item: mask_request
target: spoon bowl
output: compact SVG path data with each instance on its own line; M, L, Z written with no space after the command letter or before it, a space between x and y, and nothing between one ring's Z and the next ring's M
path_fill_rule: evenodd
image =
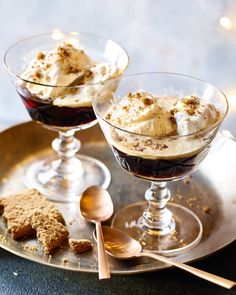
M104 235L105 247L108 254L115 258L123 260L131 259L142 256L152 258L170 265L175 266L193 274L194 275L219 285L225 288L230 289L235 286L236 286L236 282L223 278L195 268L191 266L187 265L183 263L177 262L171 259L160 255L147 252L143 253L142 251L142 247L139 242L134 239L123 232L114 228L103 226L102 229Z
M93 186L85 190L81 197L80 202L80 211L83 218L94 223L98 221L101 222L105 221L111 217L113 213L113 209L114 211L112 200L108 192L108 191L101 187L97 186Z
M102 227L105 245L106 252L110 255L115 258L123 260L131 259L136 257L139 256L142 251L142 247L140 243L126 234L119 230L106 226Z

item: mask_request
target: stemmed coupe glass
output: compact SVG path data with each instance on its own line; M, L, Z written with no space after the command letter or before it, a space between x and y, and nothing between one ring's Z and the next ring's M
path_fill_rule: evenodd
M35 156L29 164L25 172L25 179L27 186L36 188L50 199L56 201L68 202L77 200L81 193L88 187L92 185L99 185L107 188L110 182L110 173L106 166L101 162L91 157L76 154L81 146L80 141L74 137L75 131L86 129L97 123L96 118L91 103L85 106L75 107L68 105L59 106L53 104L50 97L46 100L36 96L29 91L30 85L34 84L45 93L49 90L49 93L56 93L60 96L70 92L75 100L77 93L83 92L92 99L99 88L100 92L104 82L99 81L92 84L87 83L83 84L72 83L68 86L61 85L57 86L48 84L40 84L30 80L22 79L21 74L33 58L35 58L37 52L42 52L50 50L56 47L61 42L68 42L77 44L94 60L98 62L108 62L116 65L120 69L116 76L119 77L124 73L128 65L129 59L127 54L121 46L114 42L98 36L80 33L70 32L59 32L61 33L43 34L22 40L10 47L5 54L4 59L5 66L12 79L17 91L21 98L32 119L42 124L43 127L54 131L59 132L59 137L53 140L52 147L57 156L44 157L38 158Z
M125 171L134 176L150 182L151 186L145 193L146 201L132 204L123 208L116 213L111 225L125 232L143 244L144 250L160 253L164 255L175 255L188 250L197 245L202 238L203 227L199 217L189 209L181 205L169 202L171 193L167 186L169 182L180 180L194 172L207 154L218 129L228 110L227 99L221 91L207 82L188 76L170 73L145 73L122 77L118 87L111 96L98 95L94 97L93 102L94 109L101 127L118 163ZM139 90L148 91L156 97L175 97L180 98L191 95L197 95L201 100L212 103L218 110L220 115L218 120L203 130L191 134L179 135L149 136L128 131L111 123L106 115L111 106L116 106L121 99L131 93ZM106 88L110 88L111 81L107 81ZM120 120L126 120L123 116Z

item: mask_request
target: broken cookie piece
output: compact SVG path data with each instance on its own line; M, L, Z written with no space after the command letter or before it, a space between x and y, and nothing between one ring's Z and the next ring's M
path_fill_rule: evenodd
M31 216L29 219L33 229L36 231L36 235L39 242L42 246L44 253L48 255L52 253L55 249L60 247L62 245L63 241L67 240L69 233L65 226L61 223L59 222L53 217L49 215L39 211L35 211Z
M43 213L55 219L60 223L65 224L63 217L59 210L39 192L35 189L30 189L19 193L10 195L3 199L0 199L0 214L3 214L3 218L6 220L8 229L11 233L13 239L16 239L34 234L35 232L31 225L29 218L36 209Z
M4 199L0 198L0 215L3 213L4 209Z
M75 254L77 254L91 250L93 246L90 240L84 239L76 239L70 238L69 240L69 244L71 251Z

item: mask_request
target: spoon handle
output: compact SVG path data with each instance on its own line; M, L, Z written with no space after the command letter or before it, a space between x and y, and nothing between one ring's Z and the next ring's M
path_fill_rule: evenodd
M98 258L99 275L99 279L109 279L110 277L110 272L108 263L107 256L105 252L104 240L103 235L101 224L100 222L96 222L96 230L97 240Z
M221 286L225 288L230 289L234 286L236 286L236 282L223 278L218 276L201 270L193 267L189 265L177 262L174 261L169 258L156 254L149 253L145 252L146 253L140 253L140 256L149 257L177 267L182 269L193 274L194 275L206 280L207 280L213 283Z

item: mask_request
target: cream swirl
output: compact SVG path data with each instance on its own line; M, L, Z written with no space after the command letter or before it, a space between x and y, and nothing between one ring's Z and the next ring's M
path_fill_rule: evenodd
M21 78L30 82L26 82L26 87L30 92L32 94L43 100L47 100L50 99L54 105L61 106L77 107L82 106L91 106L91 101L98 85L92 85L117 75L120 70L116 65L108 62L104 62L100 63L93 60L86 54L84 50L69 43L64 42L61 43L54 49L47 51L38 52L35 58L29 63L24 71L21 75ZM64 86L75 86L80 84L85 86L78 88L67 88Z
M119 130L109 126L110 141L121 151L127 154L151 159L160 158L169 159L186 157L190 157L204 149L207 143L206 139L210 135L210 131L201 135L195 134L185 137L185 135L196 133L199 131L205 130L220 119L220 112L214 105L195 96L187 96L182 98L172 97L155 97L152 93L141 91L137 91L117 100L107 111L103 117L106 121L123 130Z
M118 103L111 106L111 107L106 114L105 118L109 120L110 123L125 130L136 133L144 135L153 136L162 136L176 133L176 126L175 122L171 121L171 116L169 110L164 107L164 100L168 100L167 104L173 103L173 98L157 98L147 92L139 91L135 93L130 93L125 97L118 101Z
M204 101L195 96L187 96L177 101L177 103L173 106L171 111L176 121L177 127L177 133L180 135L186 135L198 132L207 128L214 124L219 118L219 113L214 105L209 102Z
M156 97L148 92L138 91L134 93L130 93L115 104L113 104L104 116L111 124L125 130L147 136L187 135L203 130L212 125L219 119L219 112L214 105L209 102L204 101L195 96L187 96L182 98L170 97Z

